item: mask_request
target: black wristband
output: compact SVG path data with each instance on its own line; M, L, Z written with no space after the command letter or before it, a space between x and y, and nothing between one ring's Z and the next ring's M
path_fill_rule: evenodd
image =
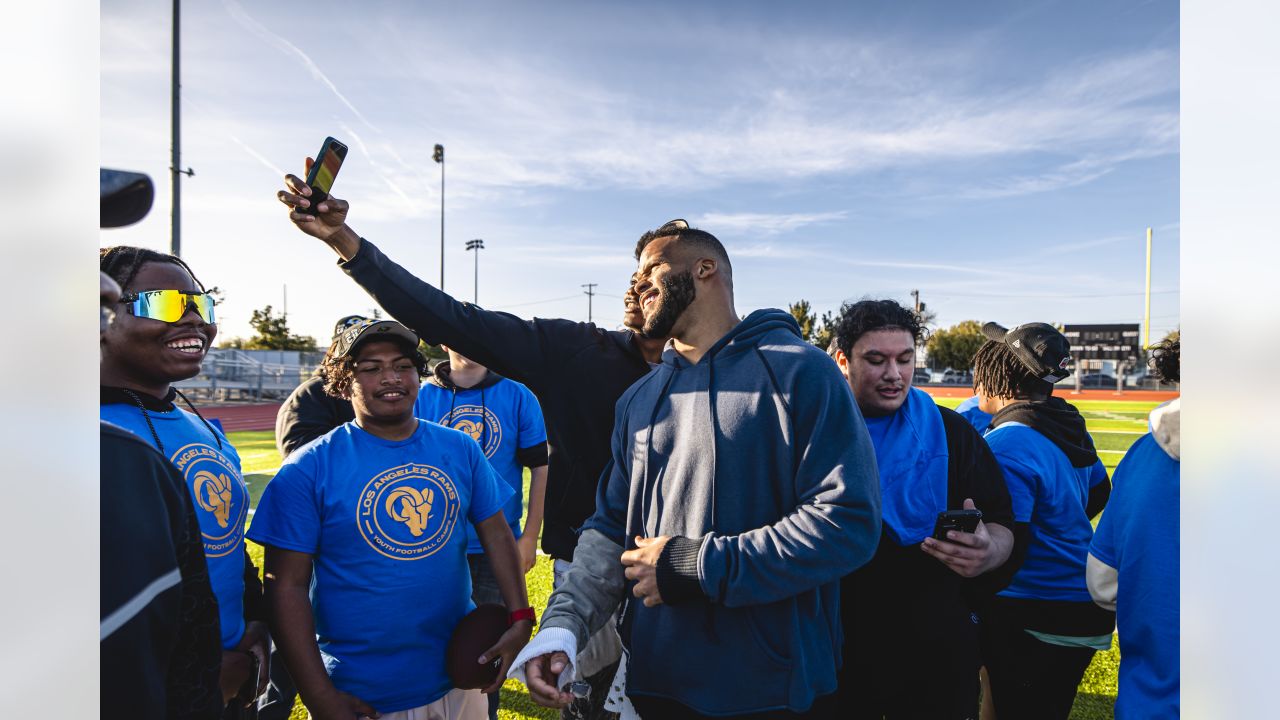
M705 596L701 588L698 572L698 559L704 539L692 539L680 536L673 536L668 540L659 557L656 568L656 577L659 591L665 604L675 604Z

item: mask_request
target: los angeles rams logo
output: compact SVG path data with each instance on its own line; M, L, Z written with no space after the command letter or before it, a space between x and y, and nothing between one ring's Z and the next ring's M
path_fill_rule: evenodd
M374 550L387 557L398 560L416 560L432 555L448 542L457 524L461 505L455 485L448 475L433 466L411 463L386 470L370 480L360 494L357 521L361 535Z
M451 412L442 416L437 423L466 433L479 443L486 458L492 458L501 443L502 437L502 428L497 416L486 407L469 404L455 407Z
M171 461L184 476L195 504L207 557L221 557L237 550L241 543L248 506L247 490L236 466L214 447L201 443L194 443L182 447L173 454Z

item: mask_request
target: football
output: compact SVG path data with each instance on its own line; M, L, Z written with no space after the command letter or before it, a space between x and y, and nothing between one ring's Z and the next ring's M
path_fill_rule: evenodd
M493 683L501 663L501 657L496 657L484 665L477 662L478 658L498 641L508 628L508 610L503 606L491 603L479 606L463 618L454 629L446 650L446 668L454 687L461 689L482 689Z

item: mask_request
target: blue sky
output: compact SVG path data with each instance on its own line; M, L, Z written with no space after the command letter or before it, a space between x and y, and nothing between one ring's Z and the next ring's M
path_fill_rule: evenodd
M371 309L373 301L334 267L332 251L295 231L274 196L285 171L301 173L302 162L330 134L352 147L333 192L352 202L351 225L398 261L433 283L439 276L440 170L430 157L434 143L446 145L446 291L470 300L473 266L464 241L481 237L480 304L522 315L587 319L583 283L599 283L594 319L615 326L637 236L677 216L718 235L734 259L738 312L808 299L820 313L866 295L909 301L915 288L945 327L960 321L1141 322L1146 226L1154 227L1152 338L1179 324L1179 28L1176 2L844 3L500 3L322 2L261 4L225 0L187 4L182 20L183 160L197 175L183 184L183 250L201 280L225 289L219 336L247 335L250 311L287 296L291 325L324 341L337 316ZM101 164L149 172L158 182L153 214L134 227L102 233L102 243L169 247L169 2L105 0L101 6Z

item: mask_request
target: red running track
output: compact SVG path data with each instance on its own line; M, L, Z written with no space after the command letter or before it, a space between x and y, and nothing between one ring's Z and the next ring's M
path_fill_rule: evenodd
M282 403L276 402L245 405L237 404L200 404L200 411L207 419L219 419L225 432L274 430L277 412Z
M281 403L261 403L245 405L236 404L218 405L201 405L201 412L207 418L218 418L226 432L247 431L274 431L276 414ZM1086 389L1077 394L1068 389L1058 389L1056 394L1067 400L1118 400L1162 402L1178 397L1180 393L1173 391L1129 390L1121 393L1108 389ZM973 394L972 389L964 386L943 387L933 386L921 386L922 390L934 397L953 398L967 398Z

